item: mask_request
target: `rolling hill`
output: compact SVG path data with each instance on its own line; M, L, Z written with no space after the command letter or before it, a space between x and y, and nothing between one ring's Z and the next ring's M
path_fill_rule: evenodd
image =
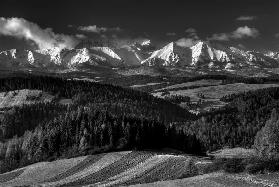
M161 180L170 180L185 177L196 176L198 172L192 157L188 156L148 152L126 151L124 152L115 152L96 155L91 155L68 159L64 159L51 162L41 162L0 175L0 185L9 186L25 185L58 186L83 186L87 185L108 186L131 185L133 184L153 182Z

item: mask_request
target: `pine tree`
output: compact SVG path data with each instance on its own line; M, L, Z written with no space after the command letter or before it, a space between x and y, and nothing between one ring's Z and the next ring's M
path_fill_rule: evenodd
M254 145L254 146L261 156L270 159L272 159L279 156L279 121L278 117L279 117L277 112L276 109L273 109L271 116L271 118L267 121L265 125L257 134L255 138Z

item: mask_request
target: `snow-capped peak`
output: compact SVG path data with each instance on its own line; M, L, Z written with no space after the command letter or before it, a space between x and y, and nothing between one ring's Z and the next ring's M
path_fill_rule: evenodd
M12 58L16 59L16 57L17 49L11 49L10 51Z
M151 45L150 39L119 48L107 47L103 47L103 45L92 44L78 48L61 50L60 48L56 48L40 50L23 50L13 49L0 52L0 66L7 67L25 67L64 68L69 68L67 69L87 67L87 65L97 65L113 67L132 66L138 66L142 65L155 66L188 67L191 69L200 68L208 68L211 72L212 70L225 71L236 71L240 68L268 68L279 67L279 52L269 52L265 54L254 51L247 51L233 47L228 47L217 44L200 41L190 48L178 46L175 42L171 42L159 49L155 50L155 46Z
M141 45L144 46L148 46L152 43L151 42L150 40L146 40L142 42Z
M209 61L215 61L226 62L230 61L229 55L224 51L213 48L209 46L209 45L202 41L200 41L195 45L191 47L192 53L192 65L196 65L197 62L202 61L200 62Z
M3 60L7 62L19 62L19 63L28 65L29 64L33 64L35 60L33 54L33 52L29 50L21 50L15 49L12 49L8 50L0 52L1 58L1 60Z
M84 48L82 49L77 49L76 51L76 55L73 56L70 60L70 66L77 65L77 64L86 62L90 60L90 57L88 49Z
M61 64L62 62L61 55L60 57L61 49L57 47L55 47L50 49L37 50L36 52L46 55L50 56L51 63L52 62L56 64Z
M112 58L120 61L122 59L118 56L119 55L115 53L111 48L107 47L92 47L91 49L101 52L107 55Z
M32 64L33 64L35 60L34 57L33 53L30 51L28 51L28 55L27 60Z
M202 53L202 49L204 48L204 45L207 45L203 42L201 41L199 42L195 45L191 47L192 53L192 65L193 65L200 60L200 57Z
M142 64L146 64L147 63L150 65L158 65L168 66L172 66L178 64L176 63L180 63L180 65L184 64L188 64L191 59L191 52L189 49L177 46L173 41L162 48L153 52L150 57L143 61L142 60Z
M275 52L271 51L265 54L265 55L269 57L274 59L279 60L279 52Z

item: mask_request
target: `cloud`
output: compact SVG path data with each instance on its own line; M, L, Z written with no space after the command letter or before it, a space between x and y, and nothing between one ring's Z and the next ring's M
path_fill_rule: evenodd
M191 47L197 43L198 41L194 39L190 38L182 38L178 40L177 39L176 43L178 46L183 47Z
M183 47L191 47L197 43L200 39L197 33L197 30L193 28L189 28L185 30L186 34L187 34L186 37L181 38L178 40L176 42L177 45Z
M87 32L91 32L98 33L105 32L107 29L103 27L98 27L95 25L91 25L93 26L79 26L78 29L79 30Z
M172 32L170 32L165 34L168 36L176 36L176 33Z
M66 48L72 48L77 44L77 40L72 36L67 35L63 34L57 34L53 32L51 28L42 29L36 24L28 21L22 18L5 18L1 17L0 20L0 35L9 36L21 39L26 39L27 41L31 41L35 43L38 47L40 49L47 49L55 47L57 47L61 49Z
M197 30L193 28L189 28L184 31L187 33L187 38L191 38L197 40L199 40L199 37L197 33Z
M251 21L256 19L258 17L254 16L241 16L235 19L238 21Z
M260 33L259 32L256 28L250 28L247 26L243 26L245 27L240 27L235 30L232 34L232 38L239 39L247 37L251 37L254 38L258 37Z
M277 34L273 35L277 38L279 38L279 33L275 33Z
M119 27L108 28L104 27L99 27L96 25L90 25L88 26L80 26L79 25L78 30L86 32L98 33L98 34L106 32L119 32L123 30Z
M80 39L84 39L88 37L87 36L83 34L76 34L75 36Z
M259 36L260 34L260 32L255 28L251 28L247 26L243 26L238 28L234 31L230 33L216 33L212 35L212 36L207 39L209 40L226 41L228 41L232 39L236 39L251 38L255 38Z
M236 45L242 49L246 49L246 47L242 44L240 44Z
M208 39L213 40L222 41L226 41L230 40L230 35L226 33L216 33L218 34L214 34Z
M119 48L126 47L134 44L137 43L141 44L142 43L147 41L151 41L150 40L144 37L138 37L134 38L130 37L120 38L119 37L111 39L111 43L112 43L114 47Z
M196 29L192 28L189 28L184 31L187 33L197 33Z

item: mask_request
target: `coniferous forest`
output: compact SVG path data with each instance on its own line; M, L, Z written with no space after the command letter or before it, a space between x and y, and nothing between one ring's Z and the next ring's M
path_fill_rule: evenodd
M226 146L231 147L243 147L250 148L254 145L256 135L263 128L270 117L273 110L279 109L279 88L270 88L226 96L221 99L228 103L225 107L196 116L181 107L166 100L156 98L146 93L111 85L82 81L43 76L25 75L16 75L0 79L0 92L6 92L24 89L41 90L55 96L52 102L44 103L40 102L3 109L1 114L0 133L0 163L1 173L36 162L104 152L123 150L158 150L167 147L194 154L202 155L209 151L220 149ZM72 99L72 104L60 104L59 99ZM186 98L169 98L174 101Z
M109 85L49 77L27 75L4 78L0 79L0 88L1 92L5 92L23 89L31 89L41 90L55 96L54 101L47 103L38 103L13 107L5 109L1 117L0 132L1 143L0 144L1 172L3 172L35 162L63 157L76 156L91 153L97 153L115 150L132 149L159 149L163 147L175 147L186 150L186 148L182 143L180 148L176 141L187 141L190 147L189 152L202 152L196 145L197 141L194 136L186 136L181 132L177 132L174 126L168 126L172 121L185 121L195 119L194 115L176 105L161 99L156 98L146 93ZM74 100L71 105L64 105L57 102L61 98L66 98Z

